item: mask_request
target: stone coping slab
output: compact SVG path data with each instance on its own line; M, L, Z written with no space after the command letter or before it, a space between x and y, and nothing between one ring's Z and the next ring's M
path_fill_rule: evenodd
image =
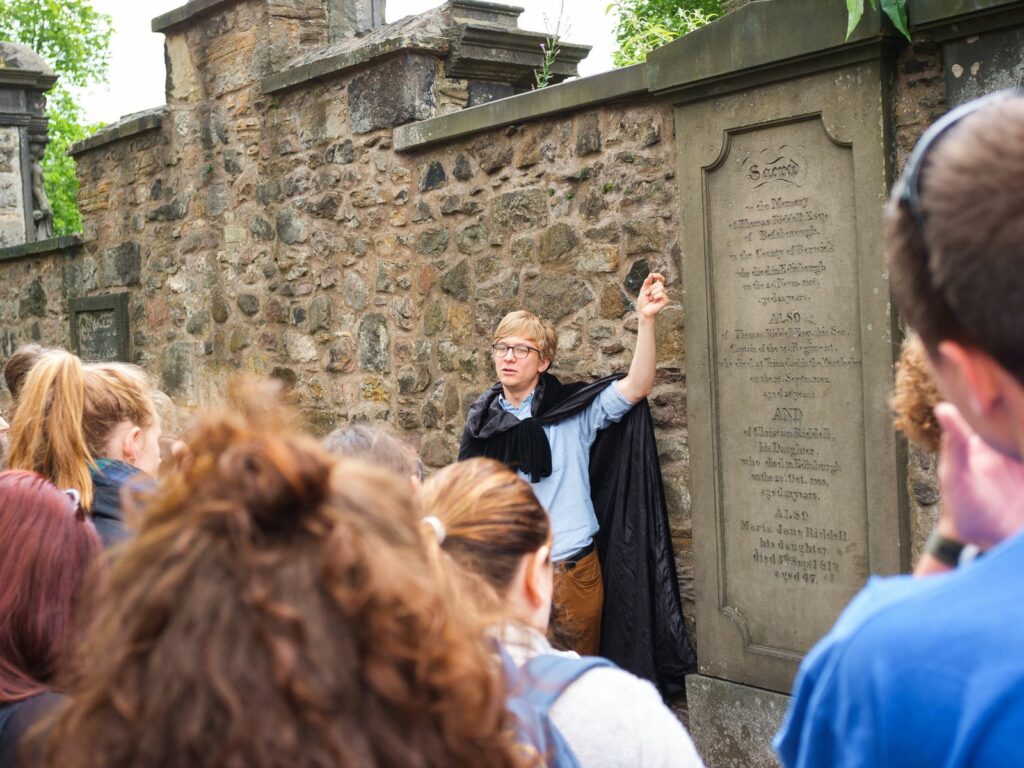
M166 106L158 107L124 116L120 120L105 127L86 139L73 143L68 150L69 155L76 156L85 152L94 150L105 145L154 129L159 129L162 125L163 116L166 112Z
M1021 0L908 0L908 15L911 26L917 28L936 22L944 22L953 18L981 12L996 11L1014 7L1024 6Z
M536 119L636 95L647 93L647 81L645 64L633 66L563 83L527 93L498 100L450 114L395 128L393 139L396 150L405 151L416 149L495 128Z
M1024 0L910 0L907 8L912 31L927 31L937 43L1024 24Z
M29 243L0 248L0 263L34 256L47 255L60 251L80 246L83 241L79 234L56 237Z
M397 53L430 53L443 55L448 52L450 45L449 39L443 37L412 35L403 35L367 45L357 49L328 55L264 78L260 83L261 93L270 94L296 87L308 82L331 76L336 76L349 70L364 66L372 61Z
M240 1L238 0L191 0L184 5L154 18L151 23L152 32L166 32L171 28L195 18L207 15L216 11L220 7Z
M846 39L847 12L843 3L824 3L819 0L756 0L652 52L647 58L649 90L655 94L681 94L686 91L696 91L691 98L705 97L715 91L714 83L726 83L745 88L822 70L822 59L834 59L833 66L843 66L864 58L876 58L879 44L898 45L897 33L881 15L881 11L867 7L858 28Z

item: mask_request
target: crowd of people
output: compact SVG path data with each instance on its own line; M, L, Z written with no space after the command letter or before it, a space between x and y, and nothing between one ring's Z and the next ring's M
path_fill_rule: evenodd
M427 477L413 447L377 426L348 424L319 441L303 433L272 382L239 378L222 406L197 417L181 441L161 433L168 402L138 366L84 362L67 351L28 345L8 357L3 374L13 404L0 430L0 768L270 766L460 767L506 766L684 768L703 765L685 728L666 704L694 663L682 621L650 417L644 402L655 384L655 320L668 301L661 275L650 275L637 299L638 339L629 373L588 384L563 384L549 372L558 342L552 325L525 311L505 316L491 337L497 382L470 407L458 462ZM925 135L892 198L886 242L895 299L916 334L905 344L893 403L897 427L938 457L943 513L914 576L872 579L802 666L776 749L785 766L997 766L1023 764L1024 612L1016 593L1024 579L1024 331L1014 311L1024 305L1024 205L1016 191L1024 171L1024 97L1004 94L955 111Z

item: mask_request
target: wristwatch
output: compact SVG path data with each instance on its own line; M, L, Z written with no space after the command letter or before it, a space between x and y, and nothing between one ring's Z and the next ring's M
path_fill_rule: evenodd
M924 551L942 563L952 568L957 567L962 553L966 545L962 542L945 536L935 528L929 536L925 545Z

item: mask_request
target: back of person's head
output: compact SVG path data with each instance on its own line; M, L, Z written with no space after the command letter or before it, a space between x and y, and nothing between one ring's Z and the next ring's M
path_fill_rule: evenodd
M939 343L948 339L982 350L1019 380L1024 381L1024 326L1017 313L1024 304L1024 197L1020 193L1024 167L1024 98L1015 96L987 104L946 130L930 146L921 166L919 190L919 216L896 195L887 215L886 249L891 271L891 286L900 310L933 355Z
M90 567L102 552L98 535L74 499L37 474L25 471L0 471L0 644L0 704L22 700L53 686L66 671L67 662L73 649L77 599L84 597L82 587Z
M90 466L105 454L108 441L117 426L128 421L144 430L156 424L156 414L150 395L152 387L146 374L135 366L118 363L104 363L85 365L73 354L61 351L52 351L43 355L32 367L25 380L11 427L9 467L37 472L61 487L77 489L81 493L83 508L91 509L93 495Z
M893 426L924 451L934 454L938 452L941 438L941 429L933 410L940 400L926 352L919 337L912 333L904 339L897 365L894 391L889 403L894 414Z
M234 410L202 417L187 438L189 453L179 456L145 504L136 536L114 561L101 608L82 649L83 669L73 702L54 725L45 763L52 766L319 766L510 766L516 764L500 683L491 667L481 628L470 617L455 613L441 584L431 573L410 487L387 472L361 462L332 458L314 439L292 432L295 419L278 408L265 385L238 396Z
M535 553L550 542L552 533L548 516L527 482L501 463L490 459L476 458L446 466L424 482L421 498L424 516L437 518L443 527L442 549L464 572L478 578L485 587L479 594L485 604L490 598L492 605L480 605L483 609L494 610L507 593L525 556Z
M415 451L410 446L381 427L359 423L334 430L323 439L323 447L334 456L360 459L391 471L400 477L422 479L421 465Z
M21 389L30 370L43 355L56 350L33 343L21 346L12 353L3 366L3 375L7 388L15 402L19 399Z
M534 340L537 344L542 359L553 360L557 351L558 339L557 332L553 324L526 310L518 310L506 314L499 323L492 336L492 343L496 343L505 337L514 336Z

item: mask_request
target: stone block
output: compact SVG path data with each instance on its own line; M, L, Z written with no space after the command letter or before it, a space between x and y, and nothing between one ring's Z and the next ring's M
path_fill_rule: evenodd
M778 768L779 764L771 745L771 740L780 727L790 700L789 696L701 675L689 675L686 679L687 700L690 718L689 729L692 738L708 768Z
M594 300L594 294L586 283L575 277L542 277L529 282L522 288L524 308L543 318L556 322L583 308Z
M504 193L493 201L491 208L492 229L501 233L545 226L548 220L548 208L547 195L543 189L533 188Z
M442 276L439 285L444 292L461 301L465 301L469 299L470 285L470 269L469 262L464 259Z
M408 53L377 63L364 73L354 77L348 88L349 121L352 131L357 135L431 117L434 109L434 85L436 78L438 62L434 57Z
M129 241L101 253L99 261L99 276L100 284L104 286L126 286L139 284L141 275L141 248L139 242Z
M539 241L539 248L540 260L542 264L557 261L574 249L580 241L574 229L568 224L560 222L553 225L542 232Z
M390 369L390 337L386 319L383 315L374 313L364 317L359 326L358 333L358 362L361 370L382 373L387 373Z

